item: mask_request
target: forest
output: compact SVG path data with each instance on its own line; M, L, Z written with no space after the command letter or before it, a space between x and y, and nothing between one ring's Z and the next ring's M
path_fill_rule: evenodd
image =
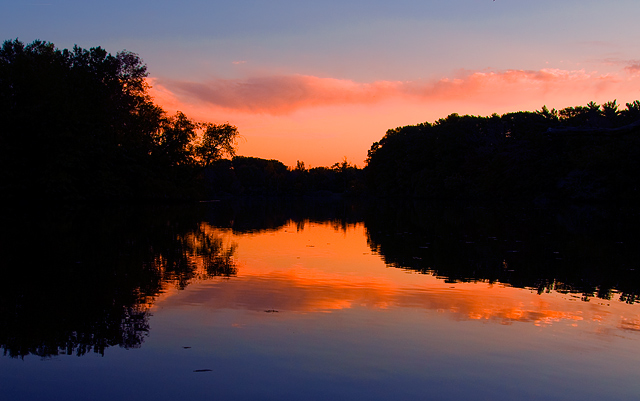
M448 199L513 200L541 203L558 200L573 201L637 201L639 194L638 179L640 171L640 101L629 102L622 111L615 100L601 105L591 102L585 106L571 107L560 110L544 108L534 112L516 112L486 117L452 114L433 123L425 123L388 130L383 138L371 146L365 170L368 191L378 196Z
M439 120L390 129L381 139L371 145L365 167L360 169L345 158L331 166L308 168L300 160L295 167L286 167L283 162L236 155L237 128L229 123L219 124L195 121L180 112L171 116L149 98L146 66L137 54L125 51L112 55L102 48L59 50L52 43L40 41L25 45L17 39L5 41L0 50L0 117L3 123L0 139L0 198L16 201L35 199L71 201L173 201L204 200L237 196L335 196L535 202L540 205L555 201L586 201L591 202L634 201L639 199L638 177L640 172L640 100L621 106L615 100L599 105L595 103L558 110L523 111L485 117L453 114Z

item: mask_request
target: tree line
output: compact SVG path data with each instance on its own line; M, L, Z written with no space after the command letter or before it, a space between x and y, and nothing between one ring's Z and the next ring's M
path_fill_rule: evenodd
M5 199L60 199L64 200L189 198L201 196L203 170L220 158L234 155L234 145L238 132L236 126L193 121L180 112L171 116L152 102L148 93L147 68L135 53L123 51L113 56L99 46L88 50L76 46L72 49L59 50L51 43L37 40L27 45L16 39L4 42L0 51L0 119L2 123L0 134L0 192Z
M220 160L213 164L205 173L205 178L212 197L245 195L298 196L330 197L335 195L358 196L364 195L364 172L345 158L329 167L319 167L307 168L303 162L298 161L295 168L290 168L277 160L269 160L251 157L236 156L229 160Z
M517 112L484 117L478 116L452 114L435 122L406 126L388 130L383 138L370 147L365 171L368 191L375 196L444 199L527 200L545 203L556 200L602 201L637 200L640 196L640 101L629 102L622 111L615 100L601 105L591 102L586 106L571 107L560 110L544 108L534 112Z
M622 110L615 100L599 105L595 103L558 110L545 108L532 112L516 112L484 117L454 114L435 121L391 129L370 148L364 170L344 160L329 167L306 168L302 161L291 169L279 161L237 156L234 148L239 134L235 125L195 121L180 112L170 115L152 101L148 93L147 68L137 54L122 50L114 56L102 48L59 50L51 43L38 40L26 45L17 39L5 41L0 51L0 197L4 199L119 200L188 200L244 195L330 195L335 193L359 196L445 199L530 200L543 203L559 199L595 201L635 200L640 197L640 101L629 102Z

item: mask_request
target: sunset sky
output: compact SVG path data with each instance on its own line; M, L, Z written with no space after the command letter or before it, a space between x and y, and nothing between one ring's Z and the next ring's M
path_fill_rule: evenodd
M57 0L3 1L0 23L1 40L18 39L27 43L37 39L53 42L58 48L101 46L113 53L125 49L139 54L148 66L154 99L170 113L180 110L195 119L237 125L241 135L237 154L279 160L292 167L300 159L309 167L330 165L345 158L362 167L369 147L390 128L428 121L432 122L451 113L480 115L539 109L544 105L555 109L617 99L620 105L640 98L640 2L636 0L494 0L393 0L335 0L313 1L274 0L196 1L137 0L129 1Z

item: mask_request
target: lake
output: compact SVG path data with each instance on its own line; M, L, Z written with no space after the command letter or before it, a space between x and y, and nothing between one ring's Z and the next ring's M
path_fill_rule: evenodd
M0 313L0 340L5 354L0 359L0 395L7 400L221 399L226 400L419 400L637 400L640 393L640 321L638 257L640 253L639 214L631 208L570 206L550 210L435 203L362 202L286 200L235 200L188 205L57 207L10 211L3 216Z

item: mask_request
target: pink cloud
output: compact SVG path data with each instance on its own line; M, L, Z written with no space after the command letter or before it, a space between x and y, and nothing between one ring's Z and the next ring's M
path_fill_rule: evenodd
M582 93L592 97L619 86L622 79L616 75L588 73L583 70L542 69L538 70L514 70L479 72L467 72L460 78L451 79L447 78L433 81L379 81L364 83L347 80L300 75L255 77L246 79L217 79L204 82L198 82L158 79L153 81L154 95L189 104L207 104L211 106L243 113L279 115L289 114L301 109L337 105L367 105L392 100L402 99L414 102L426 102L461 99L465 101L502 102L508 99L514 103L524 95L542 97L552 94ZM640 63L625 68L632 72L640 71Z
M201 83L195 82L168 80L160 80L156 82L164 89L169 91L179 98L192 99L220 107L253 113L286 114L298 109L308 107L338 104L371 103L382 97L392 96L396 90L397 83L382 81L366 84L356 83L352 81L299 75L279 76L258 77L241 80L220 79Z
M455 98L464 99L485 97L489 95L496 96L500 94L513 97L515 93L526 91L546 92L555 90L561 87L573 86L577 82L584 83L593 78L582 70L572 71L553 69L543 69L541 70L509 70L497 72L471 72L462 78L454 79L442 79L430 85L420 88L419 97L424 100L439 99L450 99Z
M631 63L627 66L625 68L626 71L632 74L640 74L640 63L638 60L637 62Z
M600 61L607 65L620 66L624 66L623 70L633 75L640 73L640 60L634 59L607 58Z

